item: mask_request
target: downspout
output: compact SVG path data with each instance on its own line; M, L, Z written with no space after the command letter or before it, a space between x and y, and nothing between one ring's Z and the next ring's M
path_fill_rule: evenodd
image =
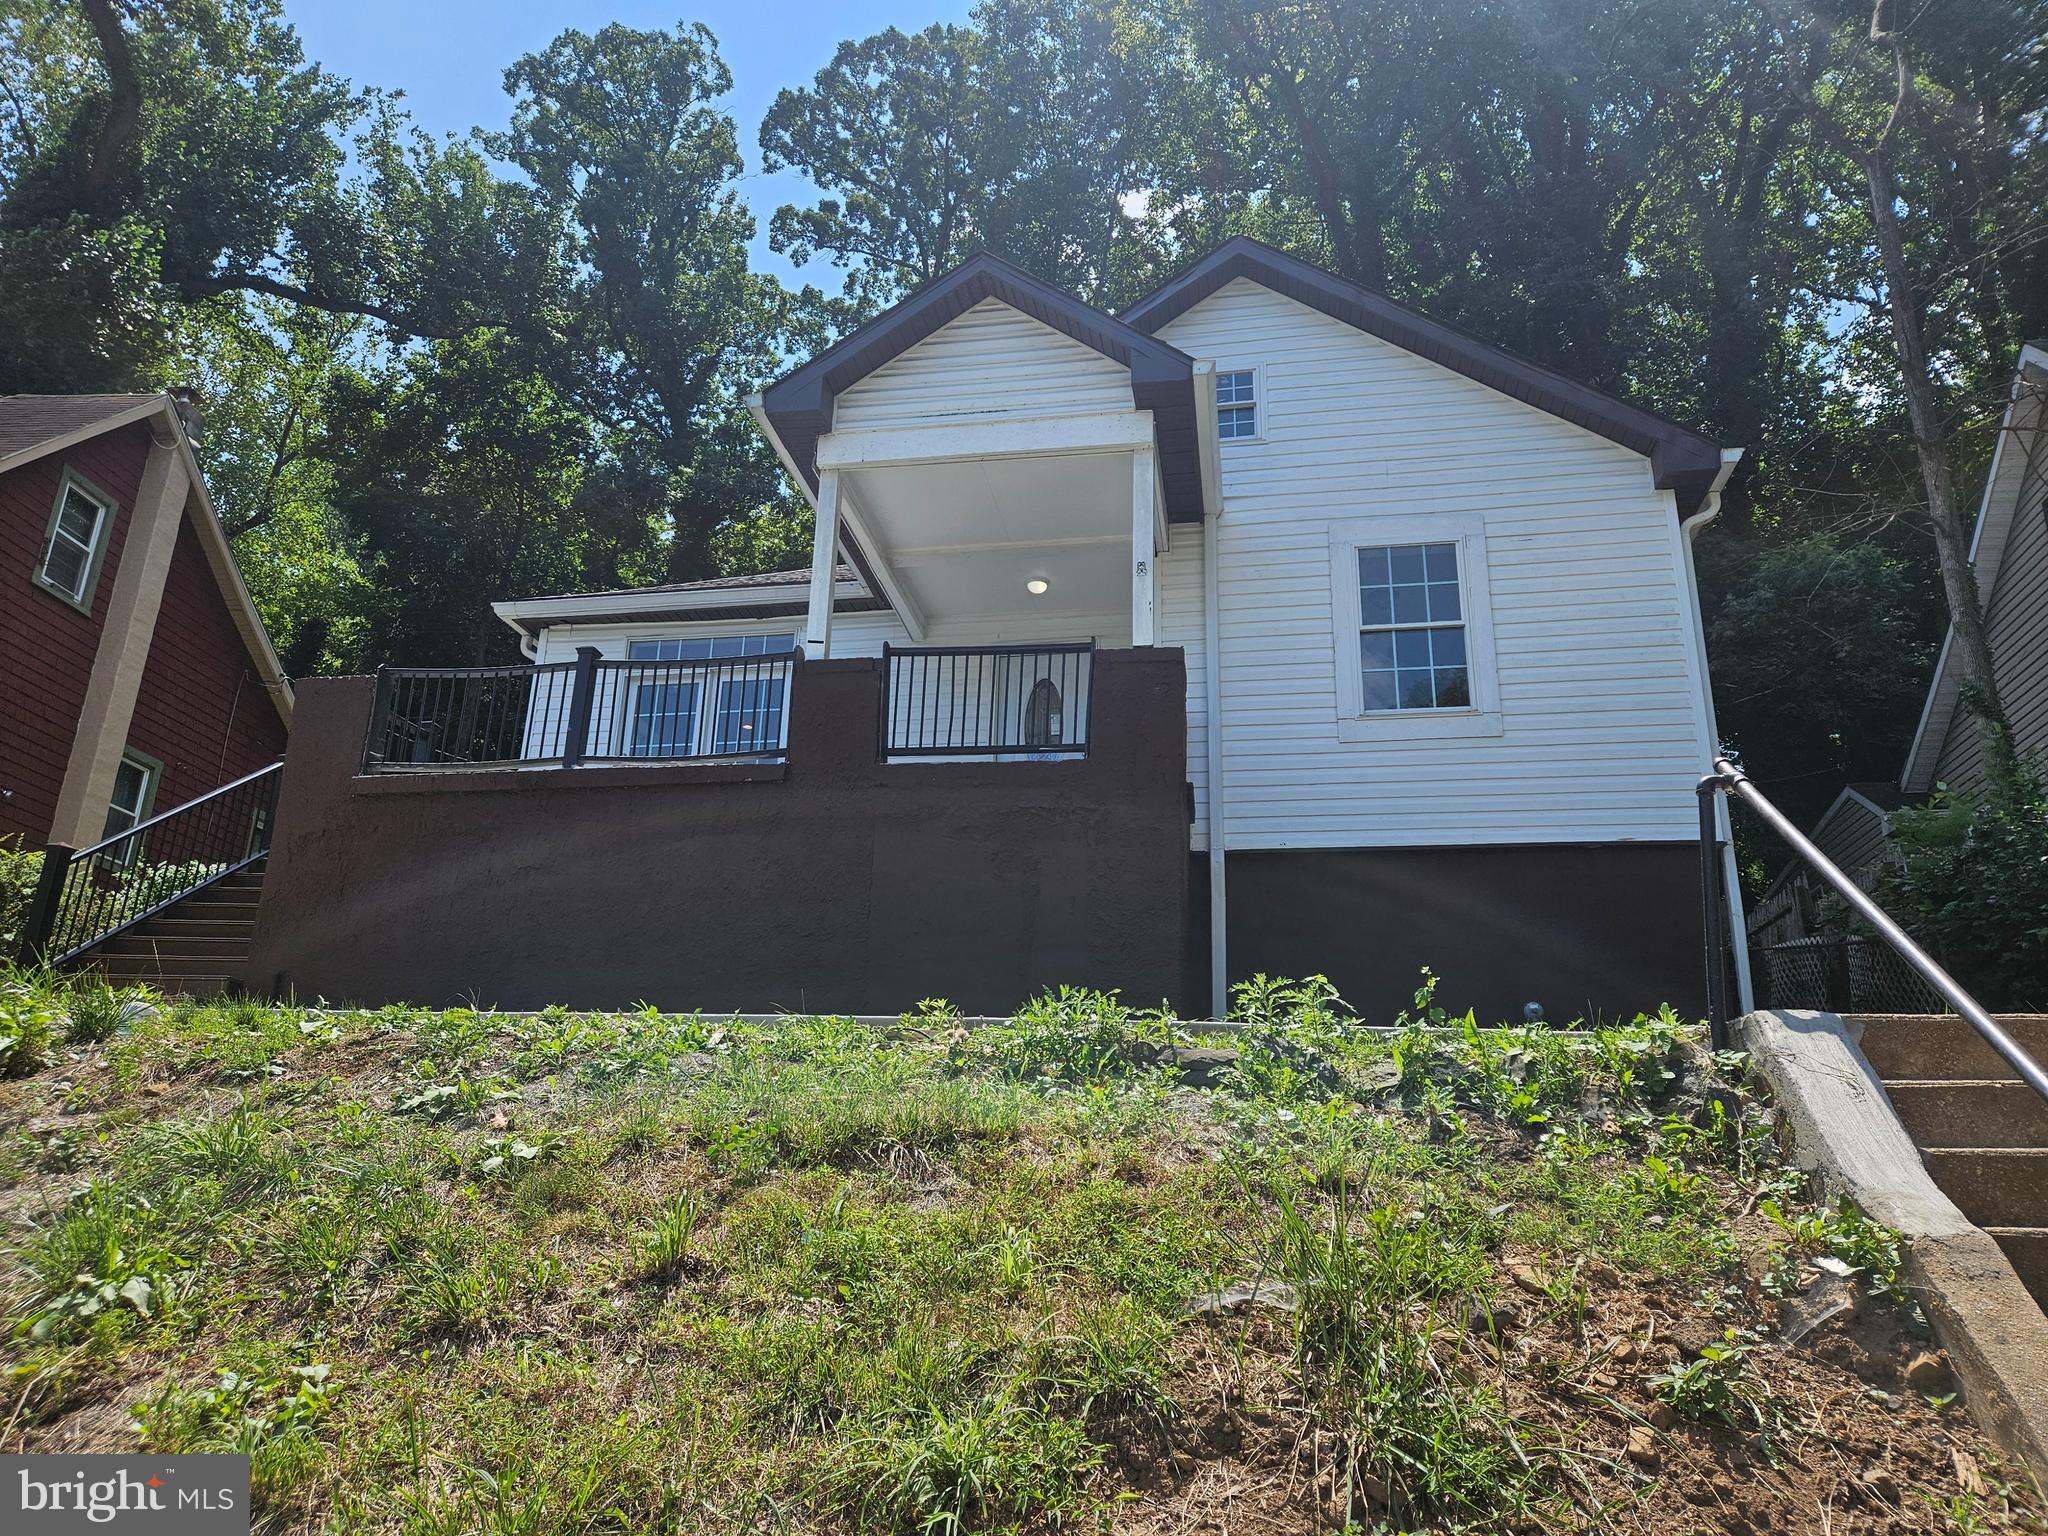
M1743 455L1740 449L1723 450L1721 467L1699 510L1681 523L1686 598L1691 616L1690 628L1706 728L1707 750L1701 773L1712 773L1712 761L1719 749L1719 733L1712 691L1698 583L1694 542L1699 533L1720 514L1724 486ZM1754 1010L1754 997L1748 950L1745 913L1740 891L1727 796L1718 796L1717 835L1722 851L1722 870L1739 1010L1745 1014Z
M1207 840L1210 948L1211 1017L1220 1020L1228 1017L1227 912L1225 885L1225 801L1221 669L1218 606L1218 515L1204 512L1202 545L1204 608L1206 747L1206 769L1208 793Z
M1193 375L1203 495L1202 567L1203 571L1205 755L1207 786L1207 848L1211 1018L1224 1021L1229 1014L1226 876L1225 866L1227 821L1223 740L1219 600L1219 520L1222 512L1221 461L1215 399L1215 363L1206 359L1196 362Z

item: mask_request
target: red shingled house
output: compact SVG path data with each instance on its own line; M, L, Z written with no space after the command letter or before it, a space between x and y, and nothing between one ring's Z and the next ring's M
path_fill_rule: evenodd
M162 394L0 397L0 656L0 837L83 849L277 760L284 749L293 695L211 506L179 401Z

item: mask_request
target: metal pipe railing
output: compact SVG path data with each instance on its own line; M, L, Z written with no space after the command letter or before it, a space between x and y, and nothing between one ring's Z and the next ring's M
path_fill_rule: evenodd
M283 763L274 762L80 850L57 844L46 845L40 879L23 921L18 956L25 963L63 966L188 896L253 863L268 852Z
M1894 948L1991 1047L2038 1096L2048 1101L2048 1072L1861 888L1768 800L1740 768L1725 757L1715 757L1712 770L1697 785L1701 808L1703 907L1707 930L1710 1024L1717 1047L1726 1043L1727 1021L1721 909L1717 893L1719 862L1713 807L1717 792L1738 796L1881 937Z

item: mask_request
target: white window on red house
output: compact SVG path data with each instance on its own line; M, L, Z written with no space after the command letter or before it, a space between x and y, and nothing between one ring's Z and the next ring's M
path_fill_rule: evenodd
M97 570L101 551L112 521L112 507L94 496L75 480L67 477L60 489L47 534L38 576L44 586L76 605L89 606L92 579Z

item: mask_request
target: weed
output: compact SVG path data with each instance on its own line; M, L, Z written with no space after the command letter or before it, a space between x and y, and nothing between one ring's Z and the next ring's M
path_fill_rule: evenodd
M1696 1421L1717 1420L1737 1429L1754 1428L1768 1446L1781 1415L1765 1386L1756 1380L1749 1364L1755 1341L1729 1328L1720 1342L1705 1345L1696 1359L1681 1363L1651 1382L1653 1392L1682 1417Z
M116 989L97 972L87 971L72 979L65 989L62 1003L67 1020L66 1040L74 1044L100 1043L139 1021L157 1016L160 1003L148 988Z
M1845 1277L1861 1274L1869 1288L1901 1303L1907 1300L1901 1279L1902 1257L1898 1233L1862 1215L1845 1196L1836 1205L1807 1212L1790 1212L1776 1199L1761 1200L1759 1208L1789 1239L1789 1258L1817 1263ZM1782 1287L1785 1274L1778 1275Z
M931 1407L852 1438L838 1468L838 1483L866 1519L879 1515L897 1527L949 1536L991 1523L1018 1522L1035 1515L1058 1525L1080 1502L1082 1478L1100 1461L1081 1424L1019 1399L1022 1378L1013 1378L993 1397L950 1411Z
M49 987L36 984L29 972L0 971L0 1079L29 1077L46 1065L64 1015Z
M427 1233L416 1255L407 1263L402 1293L410 1330L415 1335L481 1333L511 1318L511 1305L520 1283L510 1255L443 1226Z
M1359 1461L1353 1472L1383 1484L1396 1515L1466 1516L1527 1511L1538 1494L1537 1462L1521 1447L1515 1424L1492 1394L1464 1382L1435 1355L1439 1347L1455 1348L1465 1311L1483 1300L1484 1258L1475 1246L1408 1210L1386 1205L1354 1216L1347 1194L1330 1201L1326 1226L1313 1222L1284 1188L1277 1193L1276 1270L1300 1295L1296 1324L1296 1357L1335 1417L1347 1426Z
M636 1270L643 1278L661 1279L677 1273L689 1258L689 1246L699 1218L701 1206L695 1195L684 1193L673 1198L662 1207L651 1227L639 1235L635 1247Z
M54 1228L31 1251L31 1261L42 1282L40 1301L14 1325L35 1340L64 1339L108 1323L118 1333L127 1320L157 1318L174 1309L187 1286L186 1265L161 1233L162 1219L144 1202L106 1186L94 1186L76 1200Z

